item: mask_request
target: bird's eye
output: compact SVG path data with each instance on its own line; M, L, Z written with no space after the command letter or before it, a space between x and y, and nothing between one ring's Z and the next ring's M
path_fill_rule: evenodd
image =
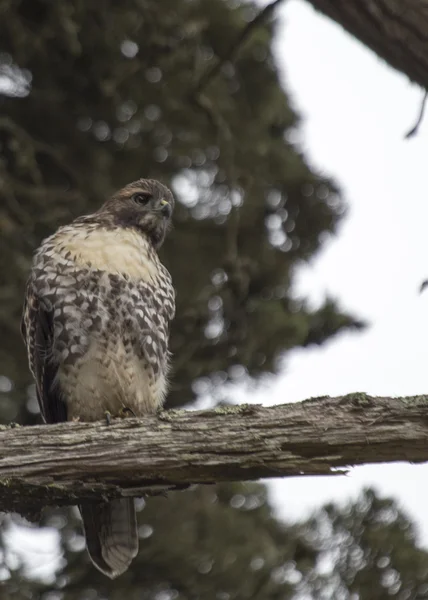
M143 205L147 204L151 197L151 194L149 193L138 192L132 196L132 199L138 204Z

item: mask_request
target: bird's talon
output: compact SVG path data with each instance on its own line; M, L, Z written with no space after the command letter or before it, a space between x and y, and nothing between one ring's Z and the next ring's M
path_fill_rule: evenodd
M121 418L132 417L136 417L135 413L134 412L131 408L125 406L120 409L119 415Z

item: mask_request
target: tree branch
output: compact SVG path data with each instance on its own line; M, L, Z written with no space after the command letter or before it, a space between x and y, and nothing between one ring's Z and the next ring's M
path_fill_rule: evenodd
M391 398L373 398L361 393L335 398L321 398L267 408L257 405L223 407L208 411L171 411L144 418L116 420L109 426L103 423L67 423L29 427L1 427L0 435L0 509L24 513L40 505L55 504L75 504L83 500L97 500L121 496L137 496L160 493L167 489L180 489L190 484L302 475L341 474L351 465L398 461L420 462L428 460L428 396L395 399Z
M423 98L421 102L419 113L418 117L414 126L409 130L405 136L405 139L409 139L417 134L420 126L423 120L425 109L426 104L428 97L428 91L425 91Z
M266 5L242 30L237 38L233 42L228 50L222 58L218 58L214 64L202 75L197 85L195 92L195 96L199 95L219 73L226 62L233 62L236 58L241 48L249 38L255 29L267 21L275 9L283 0L273 0L270 4Z
M348 0L340 2L336 0L308 0L315 8L334 20L396 69L404 73L413 81L421 85L424 89L428 89L428 46L426 42L428 33L428 4L419 0Z

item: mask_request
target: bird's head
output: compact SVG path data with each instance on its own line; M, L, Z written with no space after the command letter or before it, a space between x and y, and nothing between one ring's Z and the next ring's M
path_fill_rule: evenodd
M155 248L159 248L162 244L170 224L174 206L174 198L170 190L158 181L149 179L141 179L129 184L114 194L100 209L101 213L108 212L116 227L134 228L143 233L151 240Z

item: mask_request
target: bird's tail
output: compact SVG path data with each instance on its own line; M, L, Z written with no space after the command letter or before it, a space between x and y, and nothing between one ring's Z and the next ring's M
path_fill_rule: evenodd
M138 539L135 508L133 499L126 499L122 498L111 501L80 506L84 527L88 552L93 563L102 573L113 579L126 571L133 559L138 554Z

